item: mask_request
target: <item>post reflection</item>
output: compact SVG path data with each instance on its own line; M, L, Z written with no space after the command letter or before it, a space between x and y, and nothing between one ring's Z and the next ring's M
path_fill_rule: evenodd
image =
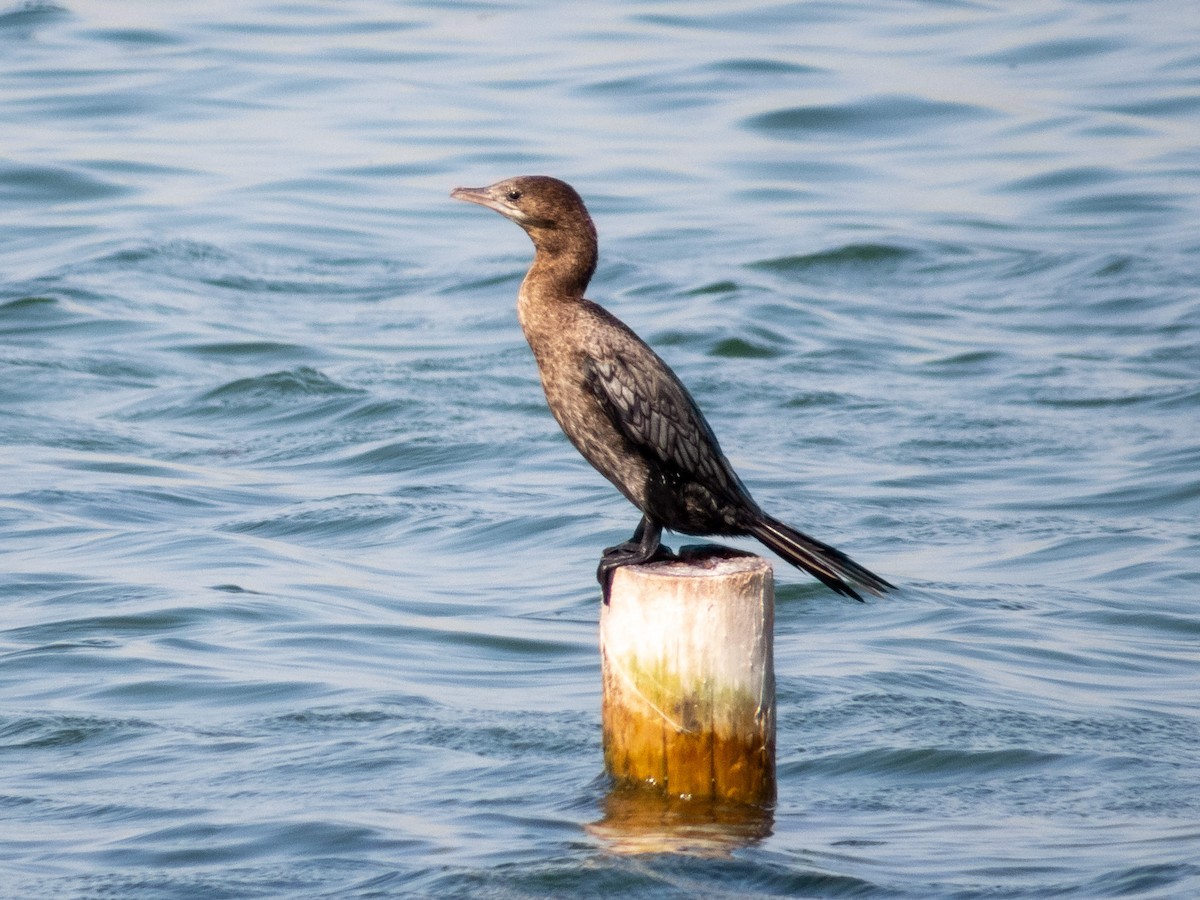
M762 840L772 833L774 819L772 806L732 803L713 800L692 800L664 794L641 786L617 785L610 790L603 803L603 818L587 827L589 832L602 840L612 852L624 854L679 853L705 856L725 856Z

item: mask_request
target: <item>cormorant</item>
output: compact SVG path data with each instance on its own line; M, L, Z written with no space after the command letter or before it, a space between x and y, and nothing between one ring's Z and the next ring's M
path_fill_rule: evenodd
M695 401L666 363L624 323L583 295L598 263L597 232L581 198L569 184L548 176L521 176L481 188L456 188L450 196L493 209L522 227L533 241L536 256L518 292L518 319L537 362L548 405L567 437L583 456L643 513L632 539L605 550L597 572L607 602L612 575L618 566L647 562L661 555L660 539L663 528L690 535L753 536L794 565L807 571L836 592L861 600L852 583L878 596L893 586L835 548L807 536L763 512L733 470Z

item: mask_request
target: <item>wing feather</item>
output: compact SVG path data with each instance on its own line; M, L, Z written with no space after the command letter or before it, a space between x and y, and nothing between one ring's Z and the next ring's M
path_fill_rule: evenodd
M621 325L620 330L605 330L605 334L619 336L602 347L595 347L584 362L588 385L615 426L641 453L716 492L735 499L745 491L721 451L713 432L690 394L667 365L631 331ZM619 321L606 314L612 323Z

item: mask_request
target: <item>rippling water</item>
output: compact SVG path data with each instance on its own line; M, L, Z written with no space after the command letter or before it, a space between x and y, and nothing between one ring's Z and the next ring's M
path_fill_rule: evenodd
M556 14L537 4L288 3L108 4L81 0L0 8L0 595L1 891L19 897L492 896L1194 896L1200 892L1200 524L1200 22L1191 3L600 3ZM867 605L845 602L793 570L778 571L779 805L765 821L712 834L676 827L674 852L635 852L607 826L627 815L601 773L595 562L599 548L628 536L636 513L576 456L549 418L512 307L531 249L517 227L446 197L450 188L532 171L567 178L588 198L602 236L602 264L591 293L657 345L693 389L745 480L771 511L842 547L904 589Z

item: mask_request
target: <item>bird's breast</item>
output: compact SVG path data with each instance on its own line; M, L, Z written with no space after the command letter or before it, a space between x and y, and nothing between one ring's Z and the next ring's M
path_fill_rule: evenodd
M535 304L523 303L518 306L521 324L536 361L548 406L563 432L585 459L620 490L635 506L644 507L649 471L646 462L615 424L589 384L587 369L589 329L579 312L571 309L539 309Z

